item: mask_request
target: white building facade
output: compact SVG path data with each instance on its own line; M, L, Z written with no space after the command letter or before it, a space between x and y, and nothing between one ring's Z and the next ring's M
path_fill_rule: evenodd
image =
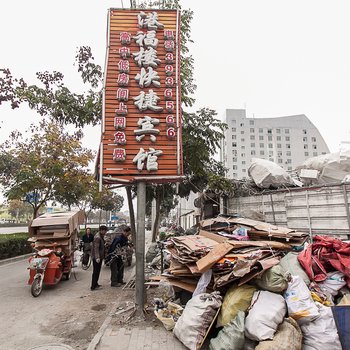
M259 158L271 160L286 170L289 171L302 164L306 159L323 154L329 153L329 149L319 131L305 115L300 115L272 118L246 118L246 111L243 109L227 109L225 113L224 120L228 125L228 129L226 130L221 152L221 159L228 170L227 177L234 179L242 179L248 177L248 169L251 163L251 158Z

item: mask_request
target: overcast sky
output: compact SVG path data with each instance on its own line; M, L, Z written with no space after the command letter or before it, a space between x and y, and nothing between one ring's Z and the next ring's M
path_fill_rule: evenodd
M350 28L350 2L345 0L224 0L213 2L194 0L182 0L183 9L193 9L192 36L194 43L190 48L195 60L195 76L198 87L196 94L196 108L209 107L216 110L221 119L226 108L247 108L247 117L277 117L304 113L319 129L331 151L337 151L341 141L350 139L350 105L349 101L350 65L350 48L349 44ZM67 85L73 89L83 90L80 79L73 64L77 46L88 45L92 47L97 63L104 65L106 40L106 17L108 7L128 7L130 2L126 0L69 0L54 1L46 0L13 0L1 2L2 18L0 22L1 42L0 67L9 67L15 76L20 76L30 83L35 83L35 71L58 70L65 74ZM1 130L0 141L4 140L10 131L16 128L22 129L37 117L29 109L22 108L14 112L9 108L0 107ZM85 145L97 150L100 136L100 127L86 131Z

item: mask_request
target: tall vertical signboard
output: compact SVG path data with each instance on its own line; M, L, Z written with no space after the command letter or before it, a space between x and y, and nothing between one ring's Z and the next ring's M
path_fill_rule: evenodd
M176 10L147 10L125 9L110 9L108 17L108 40L106 60L103 105L102 140L100 150L100 179L105 183L128 183L139 180L156 182L165 182L176 181L183 175L182 162L180 86L179 33L180 13Z

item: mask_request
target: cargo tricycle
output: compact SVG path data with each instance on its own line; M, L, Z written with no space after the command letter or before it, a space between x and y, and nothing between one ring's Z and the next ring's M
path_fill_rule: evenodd
M29 259L29 278L28 282L31 286L31 292L34 297L38 297L42 291L43 285L55 285L64 278L69 280L74 261L74 252L77 248L79 225L84 223L84 214L81 210L77 212L67 212L44 214L33 220L29 226L29 237L28 241L31 242L34 251L32 255Z

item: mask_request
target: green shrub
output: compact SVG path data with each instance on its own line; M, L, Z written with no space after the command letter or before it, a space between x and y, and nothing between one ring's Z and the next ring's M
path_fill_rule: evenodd
M32 248L29 242L27 241L28 237L28 233L16 233L12 234L0 234L0 260L9 258L30 253L32 252Z

